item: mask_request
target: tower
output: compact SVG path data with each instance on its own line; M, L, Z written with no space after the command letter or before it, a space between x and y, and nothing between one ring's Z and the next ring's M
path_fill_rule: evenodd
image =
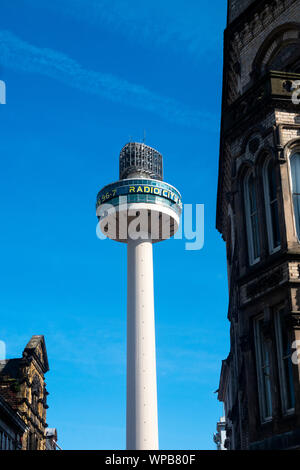
M227 449L285 449L300 448L300 368L296 347L300 337L300 96L298 88L300 84L300 0L228 0L228 22L224 37L224 64L222 118L217 209L217 227L226 243L227 253L229 292L228 318L230 322L230 354L222 365L218 398L225 403L226 417Z
M128 450L158 450L157 386L156 381L155 325L154 312L153 265L153 244L169 238L174 235L178 228L182 209L181 195L174 187L162 181L163 177L163 163L161 154L143 143L129 143L121 150L119 163L120 180L103 188L97 195L97 214L101 230L108 238L127 244L127 445Z

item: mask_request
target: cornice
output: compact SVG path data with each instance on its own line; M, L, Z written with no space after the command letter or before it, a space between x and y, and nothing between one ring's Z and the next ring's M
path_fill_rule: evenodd
M246 41L244 45L247 43L247 37L250 42L259 31L264 29L266 25L264 23L264 18L259 15L265 14L265 16L271 15L272 21L276 20L280 14L292 5L296 0L256 0L234 20L230 23L227 26L224 33L225 39L229 39L233 35L244 33ZM258 31L254 32L254 28L258 28Z

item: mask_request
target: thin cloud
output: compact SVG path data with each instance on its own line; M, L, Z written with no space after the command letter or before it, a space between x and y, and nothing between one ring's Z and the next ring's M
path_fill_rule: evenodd
M49 77L87 93L95 95L120 104L132 106L142 110L154 113L171 122L190 127L205 128L215 125L217 120L214 115L193 110L170 98L162 96L150 90L139 84L132 83L115 75L85 69L77 62L63 53L47 48L39 48L21 39L8 31L0 31L0 65L27 73L36 73Z
M109 0L53 0L47 3L46 8L75 19L81 22L85 22L98 27L105 27L112 31L121 34L125 37L138 42L157 47L165 46L175 51L180 51L199 61L209 50L216 50L221 39L216 37L216 34L211 34L214 24L207 28L208 34L202 23L202 8L198 1L185 3L180 0L167 1L155 0L120 0L116 2ZM26 0L36 7L41 7L41 0ZM207 27L207 17L204 23Z

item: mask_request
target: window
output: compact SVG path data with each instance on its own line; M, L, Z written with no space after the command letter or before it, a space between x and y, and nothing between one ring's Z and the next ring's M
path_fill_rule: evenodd
M282 309L275 313L275 317L276 341L277 347L278 363L281 395L282 409L284 414L289 414L294 412L295 404L295 399L293 377L292 352L291 345L291 339L289 333L286 328L284 318L284 310Z
M231 206L229 203L228 208L228 215L226 243L227 257L229 263L232 264L235 246L235 237L234 218L234 214Z
M27 450L38 450L38 441L37 437L34 433L30 431L28 435L27 446Z
M246 219L247 235L248 243L249 261L250 265L257 263L260 259L260 247L259 230L258 213L256 192L255 181L253 171L249 171L246 175L244 182L244 187L245 209Z
M295 222L298 239L300 239L300 153L295 153L290 160L291 169L292 183L292 188L293 202Z
M32 386L31 391L32 399L31 404L33 409L35 413L38 413L38 404L41 391L41 386L37 375L35 375L32 382Z
M272 402L271 391L270 368L270 355L267 342L264 336L263 331L263 315L255 320L254 325L256 356L257 375L258 383L258 389L260 410L261 420L263 423L272 420Z
M272 159L268 159L265 164L263 170L264 193L265 197L265 202L266 216L268 236L269 246L269 250L271 254L279 250L281 245L280 238L279 216L278 209L277 188L276 181L275 164Z

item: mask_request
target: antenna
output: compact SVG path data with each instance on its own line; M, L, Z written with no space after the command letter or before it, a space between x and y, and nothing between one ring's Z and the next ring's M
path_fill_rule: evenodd
M143 143L145 144L146 142L146 130L144 129Z

